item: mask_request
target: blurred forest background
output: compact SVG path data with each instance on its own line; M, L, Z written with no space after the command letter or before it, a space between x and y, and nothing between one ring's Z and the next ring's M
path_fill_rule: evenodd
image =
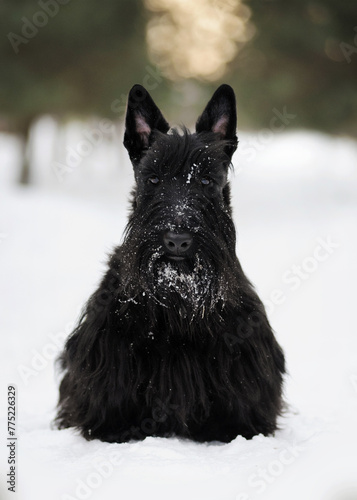
M293 127L315 129L334 134L357 136L357 4L355 0L289 0L194 0L101 0L2 0L0 6L0 49L1 65L0 88L0 132L19 135L23 144L23 161L19 181L25 184L31 182L31 155L28 150L31 125L43 115L50 115L60 124L73 119L105 118L117 123L123 119L127 94L133 83L140 83L147 87L169 121L192 124L212 92L222 82L230 83L237 93L239 129L260 129L268 127L275 112L283 116L294 115Z

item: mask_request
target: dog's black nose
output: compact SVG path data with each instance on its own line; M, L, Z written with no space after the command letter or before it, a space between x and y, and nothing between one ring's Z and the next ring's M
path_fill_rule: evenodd
M177 256L183 256L188 250L191 246L193 241L193 237L188 233L180 232L182 233L176 233L172 231L168 231L164 233L163 240L166 248L172 255Z

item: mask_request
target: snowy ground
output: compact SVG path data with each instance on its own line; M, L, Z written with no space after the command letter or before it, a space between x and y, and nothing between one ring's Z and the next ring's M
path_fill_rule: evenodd
M127 196L131 182L131 172L124 155L105 139L60 180L50 154L54 146L44 132L54 126L49 119L38 124L34 149L38 159L34 187L24 189L12 185L17 142L0 135L0 279L2 348L0 352L1 390L1 411L0 498L68 500L89 498L231 500L273 499L278 500L357 500L357 335L355 323L357 268L357 144L350 140L303 132L280 134L241 134L240 153L235 155L236 173L232 178L234 211L238 232L237 251L244 269L256 286L267 307L276 335L286 354L289 373L285 392L292 409L281 421L281 430L273 437L258 436L249 442L239 437L230 444L199 444L177 439L147 438L144 442L125 444L88 443L71 430L57 431L50 428L56 402L58 381L52 363L78 315L79 310L96 285L104 269L106 255L120 240L127 213ZM18 397L17 494L7 494L6 401L7 385L16 383Z

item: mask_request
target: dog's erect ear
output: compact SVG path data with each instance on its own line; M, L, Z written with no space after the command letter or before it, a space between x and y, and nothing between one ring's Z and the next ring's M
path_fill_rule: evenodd
M152 137L152 133L155 129L165 134L169 130L170 126L164 118L159 109L154 102L149 94L143 86L138 84L133 86L129 93L128 99L124 140L124 145L128 150L130 158L134 164L139 161L144 151L150 147Z
M218 134L220 139L227 140L231 143L226 149L228 154L231 156L237 147L238 141L236 133L237 122L236 107L236 101L233 89L228 84L222 84L215 92L201 115L198 119L196 125L196 132L213 132Z

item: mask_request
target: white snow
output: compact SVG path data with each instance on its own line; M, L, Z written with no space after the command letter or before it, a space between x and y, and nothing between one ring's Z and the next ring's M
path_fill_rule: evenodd
M101 141L99 154L97 149L60 183L51 165L35 173L36 184L29 188L15 187L18 144L6 135L0 136L0 157L2 186L0 190L0 256L1 336L0 365L2 385L1 397L0 498L28 500L118 499L273 500L353 500L357 498L357 335L355 318L357 271L357 144L353 140L305 132L293 132L278 135L241 134L239 151L235 156L236 174L232 176L234 214L238 233L237 251L244 270L256 286L267 307L276 335L286 354L288 369L285 391L291 409L280 421L280 429L274 437L258 436L249 441L239 437L230 444L215 443L203 444L177 439L146 438L142 443L110 444L97 441L87 442L72 430L52 430L50 425L56 403L59 379L55 374L53 361L74 325L82 306L97 284L105 267L106 255L120 240L126 220L128 196L132 179L124 151L114 153L113 145ZM16 384L18 396L17 493L7 493L6 390L8 384ZM44 123L38 125L37 134L47 135Z

